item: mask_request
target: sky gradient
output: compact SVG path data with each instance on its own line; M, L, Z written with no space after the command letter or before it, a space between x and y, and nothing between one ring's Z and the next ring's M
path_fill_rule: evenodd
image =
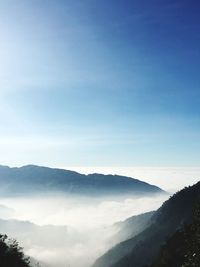
M132 0L128 1L112 0L107 1L85 0L78 1L62 0L8 0L0 2L0 152L0 163L8 165L22 165L30 163L52 166L103 167L126 167L143 166L160 167L164 166L181 167L198 167L200 158L200 74L200 3L196 1L186 1Z

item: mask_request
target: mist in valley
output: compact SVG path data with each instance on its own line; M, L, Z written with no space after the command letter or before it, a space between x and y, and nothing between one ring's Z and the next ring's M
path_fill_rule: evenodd
M79 196L74 197L56 194L30 197L0 198L0 224L1 232L6 233L9 237L16 238L24 249L25 253L40 262L42 266L59 267L87 267L91 266L93 262L107 250L120 241L116 231L120 230L116 227L114 223L122 221L132 216L157 209L168 197L167 195L157 195L145 197L130 197L118 198L114 197L106 198L83 197Z

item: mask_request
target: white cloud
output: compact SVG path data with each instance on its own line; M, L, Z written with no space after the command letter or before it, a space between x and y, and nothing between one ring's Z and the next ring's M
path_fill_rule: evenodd
M91 265L97 257L103 253L114 243L111 239L114 230L111 226L116 222L126 219L126 218L143 212L157 209L168 196L149 198L107 199L79 198L69 198L58 196L50 196L43 198L29 198L1 199L0 202L9 207L13 207L15 210L13 217L19 220L30 221L40 225L57 225L57 228L53 229L51 227L43 230L41 229L35 233L33 227L33 231L26 230L26 227L13 233L13 227L11 230L12 235L19 240L20 244L24 247L27 254L39 260L48 264L53 267L65 267L69 262L71 267L87 267ZM66 231L59 228L59 225L67 225Z

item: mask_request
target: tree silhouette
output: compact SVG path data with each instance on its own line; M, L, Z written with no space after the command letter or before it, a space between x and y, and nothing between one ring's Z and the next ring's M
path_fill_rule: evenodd
M0 266L3 267L30 267L30 263L29 258L24 256L23 250L19 245L17 241L13 239L8 239L7 235L1 235L0 233Z

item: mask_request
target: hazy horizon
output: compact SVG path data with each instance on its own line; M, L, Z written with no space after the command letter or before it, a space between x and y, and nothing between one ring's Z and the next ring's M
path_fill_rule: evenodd
M6 164L2 166L15 167L21 167L29 165L33 165L51 168L55 168L68 170L78 172L82 174L89 174L96 173L108 175L108 174L115 175L119 175L126 176L140 180L157 186L170 193L173 193L177 191L182 189L187 186L190 186L196 183L200 180L200 167L176 167L172 166L162 167L154 167L150 166L146 167L142 166L137 166L133 167L127 166L120 167L112 166L113 167L105 166L100 166L96 167L88 166L63 166L54 164L53 166L47 165L39 165L32 163L21 164L17 165L16 164L10 165Z
M182 173L186 167L197 176L196 169L199 165L200 107L199 102L200 96L198 71L200 67L198 29L200 4L192 4L186 1L170 1L160 2L156 0L141 2L137 0L118 1L71 1L8 0L0 2L0 32L1 36L0 53L0 122L0 163L8 165L21 165L32 164L67 168L71 167L97 169L112 168L112 172L119 169L139 167L145 168L141 176L148 180L146 168L184 168L177 173L178 180L185 179ZM173 175L167 169L161 180L169 174L170 188ZM148 175L154 181L152 170ZM187 176L192 184L195 178ZM139 173L130 171L132 177ZM186 183L180 181L180 187Z

